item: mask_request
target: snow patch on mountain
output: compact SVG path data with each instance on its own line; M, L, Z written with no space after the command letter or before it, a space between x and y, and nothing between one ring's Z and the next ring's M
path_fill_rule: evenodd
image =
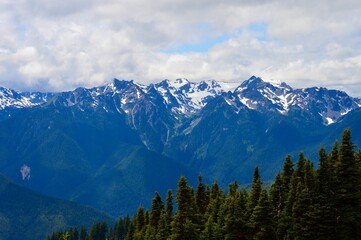
M250 109L256 109L257 102L256 101L252 101L252 100L245 97L239 97L239 100L246 106Z

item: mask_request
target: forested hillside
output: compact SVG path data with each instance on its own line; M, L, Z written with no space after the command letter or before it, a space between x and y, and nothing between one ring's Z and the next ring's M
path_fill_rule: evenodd
M285 159L282 171L277 175L270 189L263 187L258 167L255 167L252 185L250 191L240 188L236 182L231 183L227 191L220 189L216 181L210 187L203 182L200 176L198 185L195 189L189 186L185 177L180 178L175 196L169 191L164 201L159 194L155 193L150 210L140 207L135 215L131 218L127 216L119 219L115 226L109 228L105 222L95 224L88 233L85 229L79 230L75 228L54 233L47 240L67 239L72 240L134 239L273 239L361 239L361 153L352 142L350 130L344 130L341 143L335 142L332 150L328 154L322 146L319 151L319 165L316 170L311 161L305 158L301 151L295 164L289 155ZM177 204L173 206L173 198Z
M89 227L96 222L101 221L114 222L112 218L104 213L90 207L84 206L77 203L49 197L32 191L16 184L7 178L0 174L0 240L25 240L44 239L47 235L60 228L67 228L73 226L80 226Z

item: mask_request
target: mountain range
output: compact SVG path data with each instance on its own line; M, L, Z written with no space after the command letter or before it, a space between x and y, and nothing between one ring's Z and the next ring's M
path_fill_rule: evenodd
M272 179L280 169L286 154L297 156L298 149L303 149L306 155L317 162L317 148L322 145L329 149L345 128L352 128L355 143L360 144L361 99L350 96L342 91L318 87L295 89L283 82L268 82L259 77L254 76L242 82L221 82L212 80L193 83L186 79L166 80L148 85L117 79L108 85L91 88L78 88L72 91L56 93L20 92L0 87L0 171L18 183L45 194L94 206L114 216L134 212L139 205L149 205L148 201L157 190L164 195L168 188L175 188L180 175L185 175L191 184L196 184L197 175L201 173L206 181L217 180L223 186L236 179L240 183L250 183L253 169L258 164L264 181ZM23 179L19 170L24 164L31 169L31 179Z

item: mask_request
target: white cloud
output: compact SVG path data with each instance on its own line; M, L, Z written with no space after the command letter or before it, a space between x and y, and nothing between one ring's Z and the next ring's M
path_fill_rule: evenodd
M283 80L296 87L316 85L329 86L342 86L351 94L358 95L361 90L360 50L361 38L361 19L359 15L361 8L361 1L354 0L312 1L308 0L300 2L281 0L268 1L230 0L223 1L159 0L150 1L142 0L125 1L113 0L87 0L75 1L55 0L51 1L39 0L18 0L14 1L4 1L0 8L0 84L20 90L47 90L51 91L68 90L78 86L90 86L99 85L114 78L132 79L145 83L169 78L186 77L194 81L213 79L230 81L247 79L250 75L256 75ZM217 43L206 52L168 52L163 50L176 49L187 44L196 44L227 34L227 40ZM264 29L253 29L254 24L261 24Z

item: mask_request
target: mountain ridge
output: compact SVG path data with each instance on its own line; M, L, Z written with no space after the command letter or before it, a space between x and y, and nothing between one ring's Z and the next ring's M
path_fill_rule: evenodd
M323 124L328 125L336 122L338 118L361 106L361 99L352 97L341 91L318 87L294 89L284 82L268 82L259 77L254 76L242 82L222 82L214 80L210 80L198 82L191 82L186 79L177 79L173 81L166 79L160 82L154 84L144 85L136 83L132 80L130 81L114 79L112 83L102 86L90 88L86 88L80 87L72 91L53 93L27 92L17 92L11 89L0 88L0 109L17 108L24 108L40 106L43 104L52 104L56 106L63 106L70 107L75 105L84 106L87 104L93 107L98 107L105 100L109 100L115 102L111 109L106 108L110 106L102 106L106 111L111 110L122 111L128 114L131 110L126 106L130 103L143 99L145 95L161 97L164 105L168 109L174 114L184 117L188 117L196 113L206 105L209 100L228 92L231 92L244 105L251 109L262 111L277 111L282 114L287 115L291 108L298 108L312 112L314 116L320 115Z

